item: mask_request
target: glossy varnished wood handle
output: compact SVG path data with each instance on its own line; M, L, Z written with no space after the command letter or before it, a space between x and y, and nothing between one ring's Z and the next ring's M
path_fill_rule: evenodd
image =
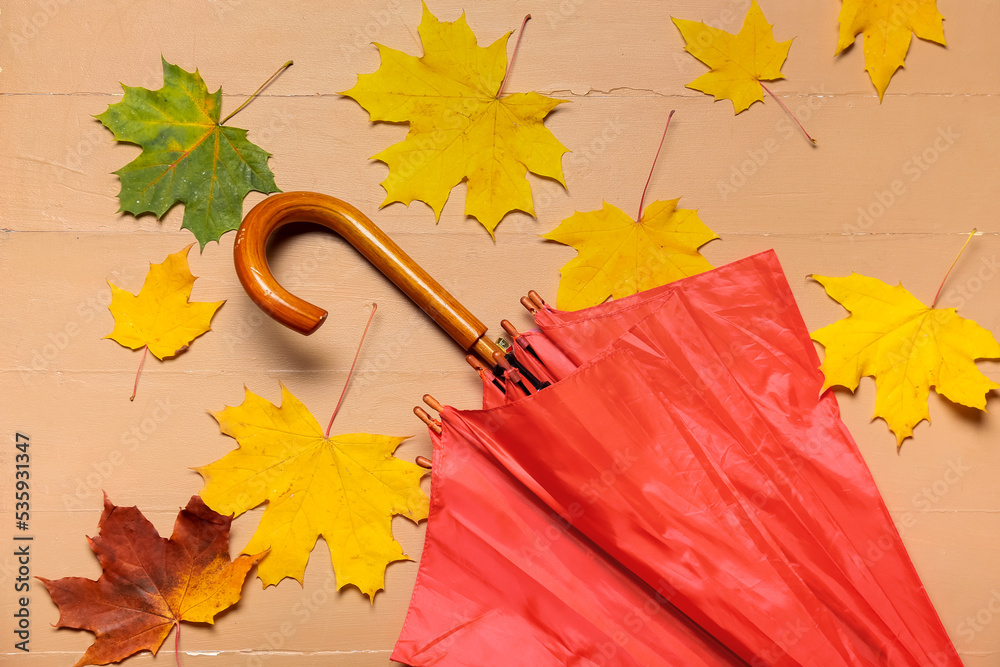
M405 293L466 350L488 361L499 348L485 336L487 327L474 316L409 257L366 216L350 204L330 196L311 192L289 192L268 197L253 208L247 215L238 231L234 251L234 261L238 277L250 298L265 312L279 322L303 334L312 334L324 321L328 312L292 294L279 284L270 271L266 256L267 242L272 233L283 225L293 222L311 222L320 224L334 231L350 243L377 268Z

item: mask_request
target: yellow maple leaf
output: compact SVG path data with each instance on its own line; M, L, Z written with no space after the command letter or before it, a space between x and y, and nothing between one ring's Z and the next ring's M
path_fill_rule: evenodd
M510 94L498 98L507 68L506 51L508 32L488 47L479 47L463 15L455 22L439 22L424 5L419 31L425 54L420 58L377 44L381 58L380 68L372 74L359 75L357 86L341 94L354 98L369 113L372 121L409 122L407 138L372 157L389 165L389 175L382 184L387 194L382 206L395 202L425 201L439 218L452 188L467 178L466 215L474 216L492 234L505 214L516 209L535 215L526 171L556 180L565 186L561 163L565 148L543 124L544 119L561 101L530 92Z
M208 506L223 514L240 514L263 503L268 503L257 529L243 553L269 552L257 569L265 588L288 576L302 582L308 558L319 535L328 543L338 589L351 583L371 598L384 587L384 571L389 562L409 559L391 535L391 516L399 514L417 522L428 517L428 499L418 485L426 471L414 464L396 458L391 454L406 438L358 433L327 438L309 410L282 385L282 402L279 407L247 390L243 404L213 413L223 433L236 439L240 446L216 462L197 469L206 482L200 494Z
M767 22L761 9L755 0L751 4L740 32L735 35L699 22L672 18L685 40L685 50L710 67L711 71L690 82L686 87L714 96L716 100L726 98L731 99L736 115L764 97L761 82L782 79L781 67L787 56L792 40L780 43L773 40L772 25Z
M973 321L958 316L954 308L936 309L927 307L899 284L894 287L874 278L853 273L846 277L811 276L826 288L827 294L851 312L849 316L813 333L812 338L824 346L826 353L821 368L826 378L823 390L836 385L855 390L862 376L874 376L877 390L874 418L883 418L895 434L898 446L912 434L913 429L922 419L930 421L927 402L930 387L953 402L985 410L987 392L1000 386L982 374L974 363L977 358L1000 358L1000 346L991 333Z
M946 44L943 32L943 18L936 6L936 0L844 0L839 17L840 27L836 56L854 43L857 34L863 33L866 68L881 100L894 73L902 67L913 35L942 45Z
M576 248L579 254L562 267L556 305L563 310L576 310L604 302L608 297L619 298L714 268L698 251L700 247L718 236L700 221L695 210L677 208L679 199L651 202L637 222L620 209L606 202L600 210L575 213L543 237Z
M105 336L131 349L145 347L159 359L172 356L190 344L194 339L210 330L210 322L216 311L225 302L188 302L196 277L190 273L187 259L192 243L180 251L169 255L162 264L151 264L143 285L138 294L133 294L108 281L112 292L112 300L109 308L116 322L113 331Z

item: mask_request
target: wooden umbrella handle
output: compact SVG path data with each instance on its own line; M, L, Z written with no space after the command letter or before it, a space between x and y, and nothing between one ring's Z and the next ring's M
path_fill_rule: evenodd
M289 192L268 197L253 208L246 216L237 234L234 250L234 261L238 277L248 295L262 310L279 322L305 335L311 334L325 321L327 311L291 294L278 283L271 272L266 257L267 242L272 233L283 225L293 222L314 222L331 229L350 243L419 306L457 342L465 349L488 361L499 348L485 336L487 327L474 316L408 256L366 216L348 203L327 195L310 192Z

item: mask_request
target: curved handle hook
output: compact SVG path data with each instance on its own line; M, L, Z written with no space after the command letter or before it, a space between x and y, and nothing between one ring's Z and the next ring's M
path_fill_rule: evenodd
M328 312L292 294L278 283L271 272L266 258L266 245L271 234L284 225L293 222L313 222L329 228L345 239L405 293L466 350L473 352L492 365L492 353L500 349L485 336L487 327L474 316L408 256L366 216L353 206L331 196L310 192L289 192L268 197L253 208L247 215L238 231L234 251L234 261L238 277L248 295L263 311L282 324L305 335L312 334L325 320Z

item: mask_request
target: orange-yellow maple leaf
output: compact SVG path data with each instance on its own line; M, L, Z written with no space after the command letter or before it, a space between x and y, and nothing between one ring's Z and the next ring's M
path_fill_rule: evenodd
M725 98L731 99L736 114L741 113L755 102L763 100L764 94L761 82L782 79L781 67L787 56L792 40L780 43L773 40L772 25L767 22L761 9L755 0L751 4L740 32L733 34L707 25L703 22L672 18L685 40L685 50L710 67L711 71L690 82L686 87L712 95L718 100Z
M169 255L162 264L151 264L142 288L138 294L133 294L108 281L112 292L112 301L109 308L115 319L115 327L107 337L132 350L146 346L159 359L172 356L190 344L192 340L210 330L210 321L223 302L188 302L196 277L191 274L186 257L193 243L179 251Z
M328 544L339 589L351 583L371 598L384 586L384 571L389 562L409 559L391 535L391 516L399 514L417 522L428 517L428 499L418 484L426 470L391 455L406 438L360 433L327 437L309 410L282 385L282 401L279 407L247 390L243 404L213 413L223 433L236 439L240 447L218 461L197 469L206 481L200 495L217 511L238 515L263 503L268 503L257 529L244 552L270 551L257 570L264 586L277 584L286 576L302 582L305 567L317 538L322 536Z
M232 518L218 514L207 507L197 495L179 513L170 539L160 537L155 528L136 507L116 507L105 497L99 535L88 542L102 565L103 573L97 581L79 577L67 577L56 580L40 578L60 610L59 627L88 630L96 635L95 640L75 666L101 665L119 661L142 650L149 650L155 655L170 632L180 621L213 623L215 615L238 602L247 573L264 554L242 555L231 562L229 555L229 534Z
M857 34L863 33L866 68L881 100L895 72L903 66L913 35L942 45L946 44L943 29L943 18L936 6L936 0L844 0L839 17L840 27L836 56L854 43Z
M383 206L393 202L425 201L439 218L451 190L463 180L467 180L466 214L474 217L491 233L507 213L516 209L535 215L527 172L554 179L565 186L560 158L567 150L543 124L545 118L561 101L530 92L499 96L507 69L506 48L509 32L488 47L480 48L463 15L455 22L439 22L425 6L418 30L425 53L419 58L377 44L382 62L376 73L360 75L356 86L342 94L351 97L370 113L371 121L409 122L407 138L372 157L389 165L389 175L382 184L387 194Z
M927 307L900 285L893 287L877 279L853 273L846 277L811 276L826 288L827 294L851 312L849 316L813 333L811 337L825 347L825 356L821 368L826 378L823 390L836 385L855 390L862 376L874 376L877 390L874 417L884 419L895 434L898 446L912 434L913 428L922 420L929 420L927 400L931 387L953 402L985 410L987 392L1000 386L982 374L974 363L977 358L1000 358L1000 346L991 333L973 321L958 316L954 308L936 309Z
M579 254L562 267L556 305L563 310L577 310L604 302L608 297L619 298L714 268L697 250L718 236L701 222L695 210L676 208L680 199L651 202L637 222L620 209L606 202L600 210L575 213L544 237L576 248Z

